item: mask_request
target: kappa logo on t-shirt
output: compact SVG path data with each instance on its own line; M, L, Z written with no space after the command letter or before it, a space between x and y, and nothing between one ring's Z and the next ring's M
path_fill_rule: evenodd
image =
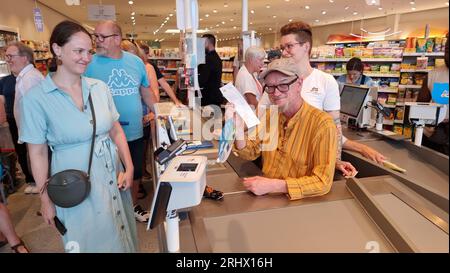
M319 89L317 87L313 87L309 92L308 90L308 93L317 94L319 93Z
M132 76L127 73L124 69L113 69L111 74L109 77L107 85L109 86L111 90L112 96L125 96L132 95L140 92L139 91L139 87L138 83L134 80Z

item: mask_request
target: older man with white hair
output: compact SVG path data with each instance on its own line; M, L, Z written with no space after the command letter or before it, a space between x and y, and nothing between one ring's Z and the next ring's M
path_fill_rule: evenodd
M12 73L16 78L14 105L13 109L14 119L8 121L11 134L12 135L20 165L25 176L26 181L28 185L24 191L27 195L31 193L35 194L39 193L39 189L36 187L33 176L29 170L27 150L26 145L17 143L18 137L18 132L20 129L20 102L25 94L33 87L43 80L44 78L41 72L34 67L34 53L31 48L20 42L13 42L8 44L5 54L6 60Z
M236 88L243 94L247 102L252 106L256 108L261 97L263 93L262 85L261 85L256 76L264 65L264 61L266 53L263 48L252 46L247 49L245 53L245 63L240 69L237 75L235 83Z

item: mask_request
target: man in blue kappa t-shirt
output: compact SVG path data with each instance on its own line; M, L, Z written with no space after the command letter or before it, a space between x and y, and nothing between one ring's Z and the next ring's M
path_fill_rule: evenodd
M132 194L135 216L138 221L143 222L148 221L149 213L141 208L137 203L137 198L139 187L143 172L144 148L142 119L143 115L141 98L151 110L156 99L149 88L149 83L144 64L140 58L127 52L122 51L120 45L122 38L122 32L120 26L112 21L102 21L96 27L93 35L96 43L96 53L93 58L86 71L85 76L101 80L107 83L112 94L115 105L120 115L119 121L125 133L130 151L134 167Z

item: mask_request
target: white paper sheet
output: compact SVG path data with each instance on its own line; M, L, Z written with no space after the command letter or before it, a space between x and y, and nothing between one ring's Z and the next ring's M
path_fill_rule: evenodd
M220 89L223 95L228 101L234 105L236 111L240 116L246 124L249 129L259 124L260 122L256 115L254 113L245 99L232 83L228 83L228 84L224 86Z

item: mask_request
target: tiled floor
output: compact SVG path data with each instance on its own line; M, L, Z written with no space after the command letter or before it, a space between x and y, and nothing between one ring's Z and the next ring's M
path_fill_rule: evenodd
M40 208L39 195L28 195L23 193L24 185L22 185L17 192L9 196L8 201L8 208L12 216L16 232L28 246L32 252L40 253L45 252L47 253L64 252L61 238L58 232L54 228L50 227L43 222L42 217L36 214ZM159 246L156 231L146 231L146 224L137 222L138 239L140 247L140 252L151 253L159 252ZM146 209L150 209L152 181L144 181L144 186L149 194L146 198L139 201L142 207ZM9 244L0 249L0 253L6 253L11 252Z

